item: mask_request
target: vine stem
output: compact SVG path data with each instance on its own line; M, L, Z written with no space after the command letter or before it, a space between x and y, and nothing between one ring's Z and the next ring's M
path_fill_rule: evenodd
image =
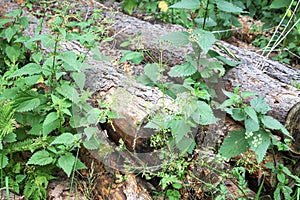
M205 28L206 20L208 13L208 7L210 0L208 0L206 6L205 10L204 19L202 27L203 31Z

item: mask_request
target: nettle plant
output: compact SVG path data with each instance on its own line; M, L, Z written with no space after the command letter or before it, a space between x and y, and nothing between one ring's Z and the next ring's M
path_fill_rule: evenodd
M45 199L47 186L50 180L54 178L52 171L59 166L69 178L76 170L87 168L78 158L78 151L83 142L83 138L87 138L86 131L79 132L79 127L84 131L92 123L98 123L100 113L108 113L102 109L92 108L89 103L91 94L84 90L85 78L84 70L91 67L85 61L88 52L94 52L94 58L101 57L94 48L103 37L99 32L104 32L97 27L92 26L93 20L85 22L68 21L67 8L56 16L50 26L51 31L47 33L41 33L44 19L39 20L33 36L26 36L23 31L29 28L28 18L22 15L22 9L17 9L0 19L0 56L1 60L0 99L1 104L0 113L0 150L1 154L0 171L0 180L1 187L6 187L17 193L23 192L27 199ZM76 41L85 49L85 53L76 54L71 51L62 50L62 43ZM81 112L80 118L73 110ZM79 32L72 31L74 27L78 28Z
M255 152L258 164L262 162L265 156L267 151L270 147L277 146L279 150L289 150L289 148L286 144L279 141L277 137L272 134L271 130L280 130L287 138L292 139L289 133L283 125L278 121L272 117L267 115L267 112L271 110L264 98L260 97L252 98L249 106L245 103L244 99L255 96L255 93L251 92L242 92L239 96L239 87L236 87L233 93L225 91L223 92L229 99L223 102L220 108L223 108L229 114L230 114L235 121L244 121L245 130L239 130L231 132L227 138L226 137L219 151L222 156L228 159L235 156L239 155L245 152L249 149Z

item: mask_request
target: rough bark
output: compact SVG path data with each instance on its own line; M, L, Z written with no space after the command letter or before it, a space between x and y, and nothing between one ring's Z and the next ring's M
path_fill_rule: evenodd
M96 98L106 99L112 102L112 109L120 113L124 118L113 120L113 127L109 127L108 135L117 143L121 137L128 149L135 153L147 153L152 150L149 146L149 137L153 132L143 127L149 115L161 109L163 105L172 109L177 109L172 104L172 100L162 94L162 92L155 88L144 86L136 81L134 77L125 73L121 66L116 66L109 62L96 61L89 57L88 63L95 68L86 71L87 79L87 87L93 92ZM253 91L265 97L273 110L269 113L282 122L284 122L287 114L291 107L299 101L300 91L289 85L290 80L300 81L299 71L283 65L277 62L269 60L253 52L247 51L222 42L226 46L243 62L237 67L230 70L224 78L227 90L232 90L235 86L239 85L242 91ZM150 50L158 54L163 48L163 57L170 67L183 62L182 58L186 53L191 52L191 47L187 47L176 49L172 47L160 46L153 43L155 39L170 32L184 30L181 26L153 24L119 13L115 13L105 10L105 14L115 20L111 30L115 40L116 44L104 44L99 47L101 52L108 56L112 56L117 59L121 54L119 49L122 42L129 40L136 35L140 33L143 38L138 46L132 45L127 49L136 50L143 48ZM215 147L220 137L224 136L231 127L226 120L227 125L222 128L218 134L209 134L201 138L202 144L210 145ZM66 43L65 49L77 51L82 51L81 47L73 43ZM134 162L138 162L130 153L123 156ZM148 158L142 163L137 163L137 167L149 162ZM115 145L108 138L106 144ZM206 155L213 155L209 150ZM127 186L127 188L135 188L135 186ZM149 155L153 157L158 156L155 154ZM213 175L218 179L218 174ZM210 142L202 142L208 139ZM216 50L223 54L220 50Z

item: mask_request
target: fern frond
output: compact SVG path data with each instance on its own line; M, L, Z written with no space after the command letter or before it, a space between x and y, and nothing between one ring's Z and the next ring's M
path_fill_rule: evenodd
M5 137L7 134L11 133L15 129L14 118L14 110L11 102L7 103L1 102L0 105L0 135L1 139Z

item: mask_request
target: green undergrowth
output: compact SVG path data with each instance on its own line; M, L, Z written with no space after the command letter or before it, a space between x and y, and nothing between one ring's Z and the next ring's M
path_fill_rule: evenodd
M46 25L51 28L47 34L42 30L46 23L43 17L35 21L30 21L27 17L22 15L22 9L17 9L7 14L0 19L0 98L1 105L0 110L0 150L1 154L0 171L0 187L18 194L23 194L28 199L46 199L48 182L55 178L54 171L59 168L69 177L73 179L75 170L87 168L78 158L79 148L84 145L89 146L89 139L85 131L89 123L97 123L100 119L99 115L106 110L90 107L91 93L84 89L85 79L84 70L91 67L86 62L87 53L93 52L95 57L102 57L95 47L101 40L105 39L101 33L107 30L100 27L93 26L93 22L101 15L101 10L96 11L90 20L84 22L79 13L71 19L78 19L72 21L67 14L68 6L53 16L53 21ZM62 43L75 41L85 49L85 53L76 54L72 51L63 50ZM25 30L30 30L32 22L37 24L31 36L25 34Z
M218 39L222 38L225 39L231 36L237 29L243 26L237 18L242 15L249 16L255 20L261 21L263 25L252 24L250 28L250 32L256 32L256 35L252 43L264 50L264 54L269 56L272 52L272 58L279 61L296 66L299 65L300 52L299 43L300 45L299 1L289 0L275 0L271 1L263 0L257 0L253 1L245 0L233 0L229 1L209 0L169 0L163 1L141 0L124 0L120 2L124 11L130 14L134 12L150 15L145 20L155 21L154 17L169 23L179 24L187 28L193 28L198 27L206 30L213 31ZM269 38L267 35L273 35Z
M103 26L94 26L94 22L101 16L101 10L95 11L90 20L84 21L79 13L70 18L67 5L63 10L57 12L47 24L42 16L35 22L22 15L22 10L17 9L0 19L0 105L0 184L7 192L12 191L18 194L24 194L27 199L46 199L48 182L55 179L55 170L60 169L71 179L70 192L73 188L75 170L88 168L79 160L79 149L83 147L93 150L99 150L106 145L95 136L98 123L110 122L112 118L121 117L110 109L113 105L108 102L94 102L91 98L92 93L85 89L86 78L84 70L91 68L86 61L91 52L94 59L108 59L99 53L98 44L105 39L104 33L109 30ZM144 74L136 78L140 83L160 89L163 94L160 112L150 115L146 128L152 129L155 133L150 139L150 146L159 153L158 159L163 161L158 170L150 170L146 165L139 173L147 179L159 179L159 186L153 196L171 200L182 199L184 191L191 191L191 195L196 194L187 178L189 177L204 187L202 198L223 199L250 199L246 176L248 168L241 163L231 171L220 170L217 166L228 164L226 161L243 153L254 154L253 166L263 166L273 173L273 194L267 194L271 199L299 199L299 177L295 177L285 165L268 162L267 152L288 151L291 139L286 129L275 119L267 115L270 108L262 97L254 97L252 92L240 92L238 87L232 93L223 91L229 99L223 102L220 93L223 86L220 78L226 73L226 68L238 66L239 60L232 61L223 57L210 48L217 42L216 32L205 30L201 26L192 28L187 31L170 33L157 39L155 43L164 46L182 47L191 44L193 51L184 57L185 61L181 64L173 66L169 72L162 61L145 63ZM195 140L195 131L203 135L208 127L225 119L215 117L214 111L221 109L231 115L234 120L243 122L245 129L229 133L220 148L212 146L208 148L213 154L196 158L195 153L200 151ZM191 170L191 166L199 166L214 172L223 179L213 183L206 180L202 180ZM123 51L124 55L120 62L130 62L136 65L144 61L144 51ZM65 42L74 42L84 50L77 54L64 48ZM236 195L228 190L223 180L231 180L237 188ZM183 2L173 5L178 9L189 10L191 5ZM268 180L262 175L260 187L254 199L260 199L263 183ZM173 78L181 78L182 84L165 80L166 75ZM274 130L282 132L286 138L281 140L273 134ZM233 10L242 11L234 6L226 16L233 17ZM171 100L174 108L168 107L166 99ZM122 182L127 178L120 175L117 181ZM28 29L34 30L31 36L25 34ZM46 25L51 29L48 33L42 29ZM126 149L124 142L120 141L120 148ZM228 2L220 1L224 6L231 6ZM91 185L88 185L89 189L86 193L91 196ZM252 98L249 104L245 103L245 98ZM37 27L31 28L31 23L36 23ZM98 107L92 107L91 102L96 103ZM92 184L94 178L90 177L88 181ZM124 47L129 43L122 43Z

